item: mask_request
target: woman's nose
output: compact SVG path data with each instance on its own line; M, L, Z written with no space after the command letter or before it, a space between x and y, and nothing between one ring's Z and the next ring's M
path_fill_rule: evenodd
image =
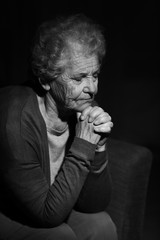
M96 80L92 77L91 77L87 79L87 82L85 87L84 88L84 92L87 93L91 93L96 94L97 90L97 81L94 81Z

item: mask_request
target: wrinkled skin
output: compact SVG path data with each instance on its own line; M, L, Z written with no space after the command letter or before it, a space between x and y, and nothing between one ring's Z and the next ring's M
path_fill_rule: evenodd
M66 110L71 110L77 112L77 117L76 136L88 141L94 144L98 144L100 150L104 150L105 143L107 138L106 135L110 132L113 125L111 118L108 113L101 108L97 106L92 107L91 105L98 90L98 74L100 70L100 66L96 55L86 56L84 54L79 47L72 50L71 56L67 62L65 70L62 75L50 84L50 92L53 97L56 101L58 108Z

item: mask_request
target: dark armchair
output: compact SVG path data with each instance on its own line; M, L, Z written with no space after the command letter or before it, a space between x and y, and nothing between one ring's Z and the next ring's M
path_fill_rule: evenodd
M109 165L111 173L113 184L113 189L112 198L109 206L107 210L116 224L118 233L119 240L142 240L143 232L143 227L147 190L151 167L152 161L152 154L148 148L112 139L110 139L108 143L109 159Z

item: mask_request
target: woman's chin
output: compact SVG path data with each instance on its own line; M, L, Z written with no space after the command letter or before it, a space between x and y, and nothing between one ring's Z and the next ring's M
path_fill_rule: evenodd
M83 104L78 106L74 109L76 112L81 112L88 107L91 106L92 102L87 102Z

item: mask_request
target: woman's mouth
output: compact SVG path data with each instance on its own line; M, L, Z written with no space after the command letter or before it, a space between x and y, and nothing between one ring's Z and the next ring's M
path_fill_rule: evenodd
M81 103L92 102L93 100L93 98L89 98L85 99L80 99L77 101L83 102Z

